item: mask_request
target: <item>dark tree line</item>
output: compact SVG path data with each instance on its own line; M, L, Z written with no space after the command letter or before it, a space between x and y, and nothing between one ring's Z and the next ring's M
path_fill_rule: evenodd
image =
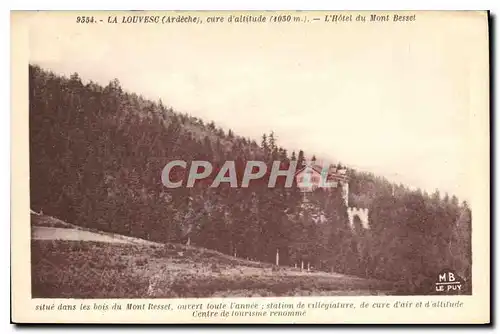
M278 249L282 265L308 263L316 269L398 281L415 293L426 293L433 286L421 282L433 281L442 268L451 268L470 280L471 256L471 213L466 203L458 203L457 198L413 191L369 174L349 169L351 194L350 204L369 208L371 230L351 229L339 188L328 192L319 189L311 195L309 203L304 203L297 187L284 188L284 177L279 178L276 188L268 188L266 180L250 182L250 188L232 188L223 183L216 189L200 181L192 188L167 189L161 182L161 173L167 162L178 159L188 161L205 160L212 162L215 174L226 160L234 160L239 183L247 160L267 161L270 170L273 161L280 160L284 169L294 159L300 167L306 156L303 151L291 153L279 146L273 133L263 135L260 143L224 130L213 123L175 112L161 101L154 102L124 91L116 78L104 88L92 82L84 85L76 72L69 78L57 76L36 66L29 67L30 134L30 179L32 208L75 224L162 242L186 242L237 256L272 262ZM187 174L178 168L173 176L184 180Z

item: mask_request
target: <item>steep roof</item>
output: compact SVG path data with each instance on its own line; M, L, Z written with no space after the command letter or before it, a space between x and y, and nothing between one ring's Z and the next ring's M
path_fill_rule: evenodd
M346 171L345 169L339 170L336 169L338 168L334 168L329 170L328 175L328 180L347 180L349 179L347 175L346 176ZM323 170L323 166L315 165L308 165L310 166L305 166L298 170L295 174L295 176L303 172L307 169L309 169L314 172L321 175L321 174Z

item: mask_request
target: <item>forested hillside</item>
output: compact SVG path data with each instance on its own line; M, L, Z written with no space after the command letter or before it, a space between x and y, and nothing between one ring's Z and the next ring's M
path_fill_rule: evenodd
M76 73L69 78L57 76L36 66L29 66L31 208L74 224L161 242L186 242L232 255L273 263L278 249L282 265L309 263L316 269L402 282L403 291L414 293L428 293L439 272L448 267L470 280L471 254L471 213L466 203L459 203L456 197L436 193L431 195L409 189L368 173L347 169L351 180L350 205L369 208L371 230L351 229L347 221L346 208L339 191L327 192L316 190L308 207L301 204L302 197L296 188L283 188L284 178L280 178L276 188L268 188L265 182L250 183L250 188L231 188L223 183L220 187L210 188L203 182L192 188L167 189L161 182L161 173L167 162L174 160L206 160L212 162L215 170L227 160L235 160L239 179L247 160L273 161L281 160L285 169L288 161L310 158L307 152L290 152L279 146L273 133L265 135L257 142L222 129L212 122L176 112L163 101L149 101L134 93L124 92L116 79L104 88L92 82L84 84ZM324 214L327 220L312 219L320 213ZM185 176L178 170L178 179Z

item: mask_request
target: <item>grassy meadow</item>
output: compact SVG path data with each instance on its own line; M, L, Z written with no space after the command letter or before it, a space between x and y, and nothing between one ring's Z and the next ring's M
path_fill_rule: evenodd
M156 245L120 244L86 241L54 240L32 240L32 298L146 298L211 297L293 296L324 295L365 295L391 293L392 285L378 281L321 272L301 272L300 269L280 267L236 258L210 250L176 244Z

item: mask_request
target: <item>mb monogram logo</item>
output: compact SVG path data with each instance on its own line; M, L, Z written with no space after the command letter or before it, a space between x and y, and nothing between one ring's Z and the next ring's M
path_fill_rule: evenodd
M464 290L465 281L455 272L451 270L442 270L438 275L437 280L435 284L435 292L442 294L460 294Z

